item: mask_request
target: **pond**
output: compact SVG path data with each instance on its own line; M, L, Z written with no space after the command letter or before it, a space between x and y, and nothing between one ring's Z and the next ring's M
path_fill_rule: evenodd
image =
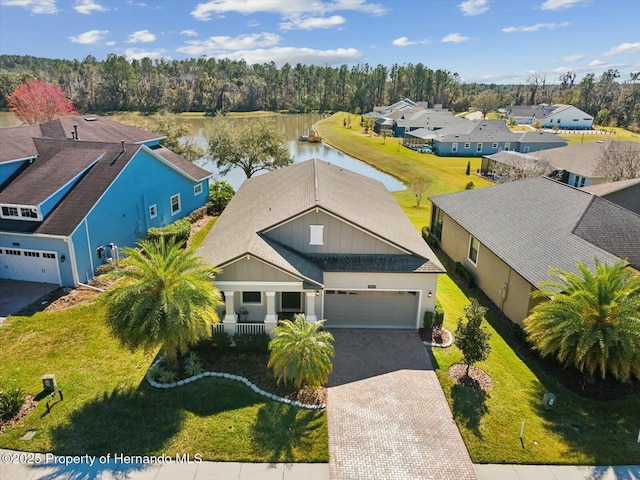
M274 115L270 118L274 119L276 128L284 134L288 147L295 162L301 162L312 158L316 158L380 181L391 191L401 190L405 188L404 184L389 175L385 174L366 164L325 145L298 141L299 136L309 134L309 128L324 116L320 114L292 114L290 115ZM182 123L188 123L192 125L196 141L204 147L206 144L205 131L213 119L206 117L181 117L177 120ZM244 173L239 169L234 169L227 175L219 178L228 182L237 190L245 178ZM21 123L9 112L0 112L0 128L16 126ZM212 172L217 180L218 171L214 161L208 160L197 162L204 168Z

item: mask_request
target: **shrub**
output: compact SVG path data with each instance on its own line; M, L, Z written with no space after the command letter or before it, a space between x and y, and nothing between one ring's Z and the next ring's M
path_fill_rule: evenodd
M208 201L209 199L208 212L213 215L220 215L235 194L233 187L227 181L218 180L209 186L209 194Z
M475 185L473 181L469 181L465 186L465 190L475 189Z
M437 300L436 300L433 314L432 329L441 329L444 322L444 315L445 313L441 303Z
M5 384L0 384L0 420L8 420L18 413L22 407L26 398L26 394L22 388L18 387L14 380L11 385Z
M471 165L470 167L470 162L469 160L466 166L465 175L469 176L470 175L470 171Z
M460 262L455 262L455 270L458 275L466 282L468 286L473 287L475 286L475 281L473 276L469 270L467 269L465 265Z
M188 215L185 217L190 223L194 223L199 220L202 219L207 212L207 206L205 205L194 210Z
M221 352L227 352L231 349L232 345L232 341L231 337L228 333L224 332L216 332L212 334L212 342L215 347Z
M233 340L235 344L237 353L267 353L271 337L265 333L260 334L246 335L234 335Z
M199 375L202 371L202 364L198 355L194 352L190 352L189 356L185 359L184 368L185 372L188 376L192 376Z
M161 228L157 228L153 227L148 230L147 236L150 241L157 242L164 240L165 244L170 243L172 239L175 244L181 243L186 245L186 243L190 236L191 232L191 225L189 221L185 219L181 219Z
M164 368L160 367L158 370L157 380L158 382L166 384L175 382L177 378L177 376L176 372L172 370L168 370Z
M95 270L95 274L98 276L109 273L115 270L116 266L116 263L112 261L113 262L106 262L101 265L98 266Z
M438 247L438 243L437 239L430 235L430 231L428 227L424 226L421 231L422 235L422 236L425 241L431 248L435 248Z
M424 313L423 322L423 327L426 333L432 330L433 326L433 322L434 312L427 311Z

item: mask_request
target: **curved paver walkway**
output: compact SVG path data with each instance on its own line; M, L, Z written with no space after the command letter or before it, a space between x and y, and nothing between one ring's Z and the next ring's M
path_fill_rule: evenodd
M329 430L330 475L332 480L375 479L395 480L442 479L470 480L478 478L434 371L428 354L415 331L387 330L336 330L331 331L335 338L336 355L334 359L334 372L330 375L327 406Z

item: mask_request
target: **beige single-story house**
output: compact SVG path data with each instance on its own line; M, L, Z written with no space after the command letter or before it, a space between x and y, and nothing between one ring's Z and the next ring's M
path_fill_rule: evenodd
M395 328L416 329L421 325L424 311L433 311L438 277L445 269L400 208L382 183L334 165L313 159L246 180L205 239L198 253L208 262L221 268L222 272L216 279L216 285L224 293L225 305L223 323L226 333L270 332L280 319L302 312L310 323L325 318L327 327Z
M551 266L577 273L577 261L593 268L595 259L610 263L623 259L633 268L640 269L640 216L600 197L551 179L541 177L506 183L490 187L430 197L433 204L430 234L438 240L443 251L453 260L462 263L472 274L478 286L513 322L521 324L538 300L530 297L541 281L550 279L548 275Z

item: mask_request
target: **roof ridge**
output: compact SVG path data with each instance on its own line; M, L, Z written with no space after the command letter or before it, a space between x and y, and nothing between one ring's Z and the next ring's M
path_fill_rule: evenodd
M319 182L317 169L316 158L313 158L313 163L314 185L314 199L317 205L318 202L319 204Z

